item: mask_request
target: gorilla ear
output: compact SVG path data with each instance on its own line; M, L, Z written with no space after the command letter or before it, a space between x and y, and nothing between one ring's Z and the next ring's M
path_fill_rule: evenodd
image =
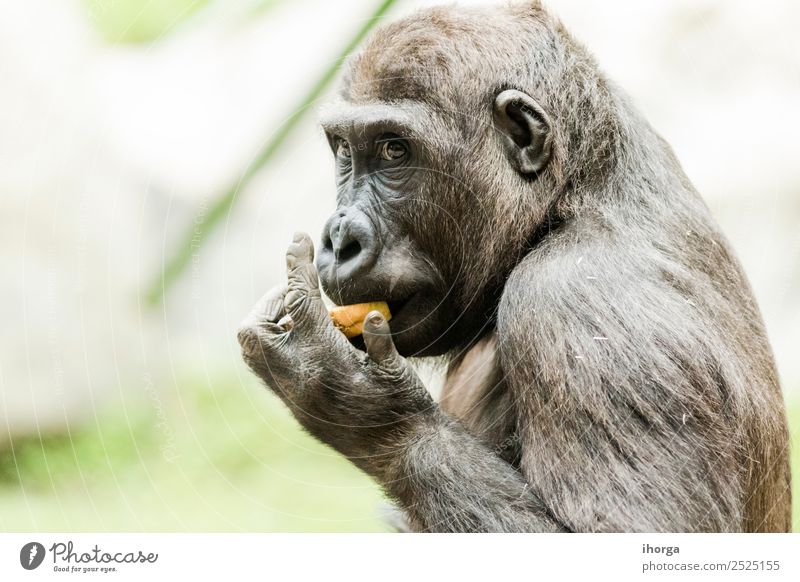
M496 129L500 132L509 160L517 171L525 176L539 174L546 166L550 158L552 146L551 126L547 115L533 98L521 91L511 89L503 91L495 98L493 116Z

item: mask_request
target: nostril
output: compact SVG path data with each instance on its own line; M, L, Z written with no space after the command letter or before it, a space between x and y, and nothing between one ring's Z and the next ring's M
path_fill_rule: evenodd
M332 216L324 226L320 241L321 245L317 256L320 273L327 277L335 277L339 280L346 279L367 271L377 261L376 242L376 236L373 228L367 216L359 209L351 208L347 212L340 210Z
M351 259L356 257L361 251L361 244L356 240L352 240L343 247L339 249L337 256L337 260L341 263L347 262Z
M329 251L333 251L333 244L332 239L326 232L323 236L322 244L323 243L324 248Z

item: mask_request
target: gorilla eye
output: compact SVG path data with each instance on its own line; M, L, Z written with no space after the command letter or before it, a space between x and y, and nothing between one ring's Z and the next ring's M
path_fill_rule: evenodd
M395 161L404 157L407 153L407 148L404 142L398 139L392 139L385 141L381 144L380 153L381 158L388 161Z
M351 158L351 151L349 143L342 139L337 140L336 154L338 158L339 157L347 159Z

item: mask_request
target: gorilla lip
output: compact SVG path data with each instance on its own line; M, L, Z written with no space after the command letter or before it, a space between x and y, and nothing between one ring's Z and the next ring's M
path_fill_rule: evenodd
M386 301L393 316L393 318L396 318L402 310L409 302L413 298L414 294L413 294L401 300L386 300Z

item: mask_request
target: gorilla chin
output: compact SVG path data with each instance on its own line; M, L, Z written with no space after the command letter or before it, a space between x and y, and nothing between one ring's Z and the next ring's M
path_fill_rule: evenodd
M418 291L403 301L388 301L392 317L389 323L395 345L400 354L407 357L418 357L442 355L452 348L455 343L451 333L453 318L448 316L446 303L439 299L439 295L424 291Z

